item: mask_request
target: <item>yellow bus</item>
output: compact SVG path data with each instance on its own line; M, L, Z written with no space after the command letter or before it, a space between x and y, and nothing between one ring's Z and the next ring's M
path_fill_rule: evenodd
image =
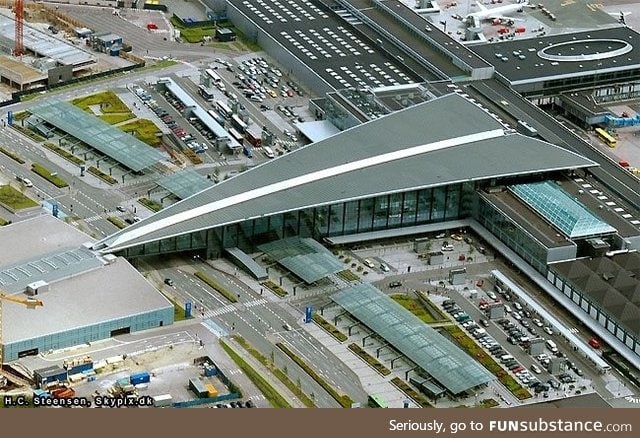
M595 131L597 137L608 146L612 148L616 147L617 143L617 139L611 135L605 130L601 128L596 128Z

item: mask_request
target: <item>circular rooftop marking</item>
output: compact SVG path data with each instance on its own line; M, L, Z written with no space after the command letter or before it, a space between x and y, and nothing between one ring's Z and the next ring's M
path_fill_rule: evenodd
M633 50L633 46L629 43L618 39L585 39L583 40L569 41L550 45L538 51L537 54L540 58L552 61L564 62L591 61L613 58L628 53ZM579 54L569 54L569 53L581 52ZM556 53L548 53L555 50Z

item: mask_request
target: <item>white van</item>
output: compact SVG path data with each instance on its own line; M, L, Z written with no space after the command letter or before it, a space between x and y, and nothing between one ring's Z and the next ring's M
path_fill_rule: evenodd
M266 146L263 148L264 153L267 158L271 159L275 158L275 155L273 151L270 147Z
M511 355L502 355L500 359L501 363L503 363L503 364L509 361L514 359L515 358Z
M557 346L554 341L550 340L546 340L545 344L548 349L553 353L556 353L558 350Z

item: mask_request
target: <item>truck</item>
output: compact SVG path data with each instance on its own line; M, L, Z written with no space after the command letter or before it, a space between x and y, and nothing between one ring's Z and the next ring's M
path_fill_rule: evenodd
M154 408L155 407L160 407L171 406L173 401L172 398L171 394L161 394L163 395L152 396Z
M147 372L141 372L136 374L132 374L130 377L130 383L133 385L138 385L144 383L149 383L150 381L150 374Z

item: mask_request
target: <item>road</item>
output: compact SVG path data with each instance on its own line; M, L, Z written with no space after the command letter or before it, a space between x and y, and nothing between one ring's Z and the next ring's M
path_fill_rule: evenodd
M600 166L588 170L591 174L633 206L640 206L640 184L637 178L623 169L614 161L569 131L552 117L523 98L517 93L496 80L476 81L470 87L478 93L495 102L503 100L509 104L506 110L518 119L525 121L537 130L541 137L547 141L577 153L600 164Z
M270 294L269 299L258 292L254 291L230 274L225 274L201 261L189 261L189 266L174 259L160 264L152 263L157 269L158 281L162 278L171 278L174 282L174 287L162 286L165 290L177 297L179 302L191 301L197 306L196 315L200 318L213 320L230 334L238 333L266 357L272 357L279 368L287 370L287 374L294 383L299 381L305 394L314 394L316 405L324 407L338 407L337 402L321 387L275 346L275 342L282 342L298 355L335 388L350 395L354 400L364 402L367 396L354 373L322 345L300 328L302 314L291 307L288 303L276 300ZM193 275L195 269L202 271L219 282L238 297L238 303L232 304ZM293 330L285 330L284 325L292 326Z

